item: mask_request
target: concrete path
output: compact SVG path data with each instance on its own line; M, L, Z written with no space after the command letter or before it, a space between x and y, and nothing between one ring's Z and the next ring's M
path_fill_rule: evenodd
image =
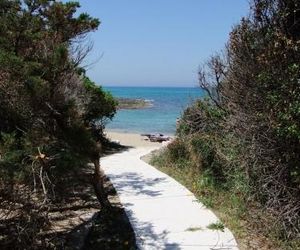
M197 249L201 250L208 249L222 250L229 249L238 249L237 244L231 232L226 228L223 232L219 230L211 230L207 228L209 224L218 222L218 218L209 210L204 207L202 203L198 202L193 194L183 186L167 175L163 173L141 160L140 157L150 152L154 148L138 148L108 156L100 160L105 172L113 184L119 196L135 232L139 249L168 249L172 250L183 249Z

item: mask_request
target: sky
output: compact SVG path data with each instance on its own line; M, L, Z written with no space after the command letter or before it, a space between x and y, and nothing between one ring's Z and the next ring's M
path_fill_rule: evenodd
M93 42L93 49L84 64L88 66L87 75L99 85L108 86L179 86L184 87L197 86L197 71L200 65L208 59L210 55L222 49L227 41L232 27L240 21L241 17L246 16L250 10L248 0L81 0L79 12L86 12L92 16L100 19L101 23L98 30L89 36L89 40Z

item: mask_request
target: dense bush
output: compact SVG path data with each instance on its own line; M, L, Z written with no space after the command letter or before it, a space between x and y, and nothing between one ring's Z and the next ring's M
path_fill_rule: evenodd
M170 159L174 161L175 160L181 159L188 158L188 152L184 144L178 140L175 140L173 143L168 145L168 150L170 158Z

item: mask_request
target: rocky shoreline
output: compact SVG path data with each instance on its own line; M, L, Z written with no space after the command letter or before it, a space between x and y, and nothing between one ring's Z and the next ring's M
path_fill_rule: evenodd
M140 109L152 107L153 105L152 101L143 99L125 98L117 98L118 104L117 108L120 109Z

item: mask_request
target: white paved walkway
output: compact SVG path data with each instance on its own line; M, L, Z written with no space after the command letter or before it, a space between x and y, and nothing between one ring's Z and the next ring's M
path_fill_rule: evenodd
M180 184L170 177L141 160L140 157L150 152L152 148L137 148L124 152L108 156L101 159L102 166L116 189L118 194L136 234L137 244L140 249L167 249L171 250L184 249L197 249L201 250L208 249L222 250L229 249L238 249L234 238L230 231L226 228L224 232L217 230L211 230L206 227L210 224L218 222L218 218L213 213L198 202L192 193Z

